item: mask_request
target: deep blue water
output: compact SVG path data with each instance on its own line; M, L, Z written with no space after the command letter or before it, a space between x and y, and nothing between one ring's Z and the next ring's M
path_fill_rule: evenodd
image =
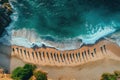
M14 25L13 25L16 30L24 28L27 29L34 29L41 38L48 39L53 40L51 41L57 40L61 41L69 38L78 38L83 40L83 42L90 43L92 43L104 36L114 32L115 31L120 29L120 23L119 25L120 19L120 0L10 0L11 3L14 8L15 12L19 13L17 15L18 17Z

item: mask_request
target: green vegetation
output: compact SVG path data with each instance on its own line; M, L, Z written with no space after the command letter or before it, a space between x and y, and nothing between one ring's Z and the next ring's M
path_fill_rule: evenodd
M40 71L36 71L35 73L34 71L34 75L36 79L37 80L47 80L47 76L46 73L44 73Z
M108 73L104 73L102 76L102 79L100 80L116 80L116 76L112 74Z
M35 65L27 64L22 67L17 67L17 68L13 70L11 77L14 79L12 80L32 80L31 77L34 76L36 80L47 80L47 76L46 73L39 71L35 71L36 67Z
M29 78L33 75L33 71L37 68L36 67L35 65L27 64L23 67L19 67L15 69L12 73L12 76L11 77L15 80L29 80Z
M101 77L103 78L100 80L118 80L116 79L120 77L120 71L114 71L114 74L108 73L103 73Z

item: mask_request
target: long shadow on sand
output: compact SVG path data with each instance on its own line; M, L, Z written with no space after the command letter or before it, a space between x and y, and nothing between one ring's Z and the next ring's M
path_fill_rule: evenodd
M8 73L10 72L10 60L11 56L10 58L11 54L11 47L9 46L7 46L0 44L0 68L3 68L7 74Z

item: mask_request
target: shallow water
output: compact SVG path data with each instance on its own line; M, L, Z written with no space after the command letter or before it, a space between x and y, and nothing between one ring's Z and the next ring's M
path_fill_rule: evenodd
M120 29L120 25L119 23L120 17L119 12L120 14L120 0L75 0L10 0L10 2L16 14L13 14L12 17L13 23L8 27L12 27L12 29L10 30L15 30L17 34L14 33L14 31L13 32L11 36L14 36L12 40L14 40L14 37L19 39L20 37L22 38L26 38L31 42L40 42L44 40L55 42L61 42L69 40L75 41L73 40L79 40L83 42L85 44L93 44L98 40L103 37L114 32L119 29ZM24 34L21 33L22 30ZM15 45L14 41L13 42ZM29 39L28 37L29 35Z

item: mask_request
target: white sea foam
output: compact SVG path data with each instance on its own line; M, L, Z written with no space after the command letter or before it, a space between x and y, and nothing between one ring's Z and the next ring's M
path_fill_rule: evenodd
M120 31L118 31L113 34L109 36L107 36L104 38L112 42L118 44L116 45L120 46Z
M16 30L12 30L12 33L11 44L14 45L24 46L29 48L33 46L33 43L39 46L40 48L42 45L43 44L50 47L54 47L60 50L65 50L76 49L80 47L81 43L80 41L75 40L73 41L69 40L61 42L55 42L47 40L41 39L40 36L37 35L35 31L36 30L31 29L33 30L23 28L23 29Z
M99 28L99 31L98 29L97 33L92 32L92 33L86 36L79 36L72 39L67 39L64 41L60 42L56 42L42 39L39 35L37 35L36 31L33 29L24 29L26 28L16 30L12 29L8 28L10 29L5 29L9 32L8 34L10 35L5 35L2 40L0 40L1 43L3 41L8 44L7 42L8 42L13 45L15 45L24 46L29 48L33 46L33 43L39 46L40 47L43 45L41 44L45 44L45 45L50 47L54 47L60 50L68 50L80 48L80 47L83 43L86 44L93 44L99 39L102 37L103 37L109 34L114 32L115 30L114 28L110 27L106 27L103 29L104 28ZM13 23L11 23L10 27L13 26ZM82 43L79 41L77 40L79 40L82 39ZM118 42L119 42L119 40L115 41ZM9 40L11 41L6 41ZM13 31L10 31L11 30Z
M81 36L78 38L82 39L83 43L86 44L93 44L98 40L101 38L102 38L111 33L115 32L116 29L112 28L109 28L107 27L103 30L100 29L98 32L91 35L90 34L84 37L85 36L81 37Z
M39 46L40 47L43 45L41 44L45 44L45 45L50 47L54 47L60 50L68 50L80 48L80 47L83 43L86 44L93 44L98 40L103 37L109 34L114 32L115 30L115 29L111 27L107 28L109 27L105 27L104 29L100 28L97 33L89 35L86 37L87 36L83 37L85 36L81 37L82 36L77 37L72 40L73 39L68 39L62 42L56 42L42 39L41 37L36 34L35 30L31 29L33 30L25 29L25 28L17 30L13 30L12 33L12 42L11 40L12 45L16 45L28 47L32 47L34 45L32 45L33 43ZM81 41L83 42L78 41L78 38L83 40ZM116 40L117 43L120 42L120 40Z
M31 44L32 46L31 41L30 43L27 39L19 37L13 37L11 41L12 45L16 45L28 47L28 48L32 47Z

